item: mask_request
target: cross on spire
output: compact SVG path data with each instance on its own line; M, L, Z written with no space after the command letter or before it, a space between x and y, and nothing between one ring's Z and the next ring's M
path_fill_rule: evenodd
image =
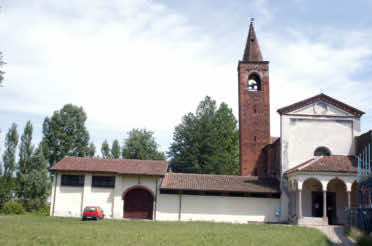
M247 62L248 61L263 61L262 55L260 49L256 36L253 24L254 22L254 18L251 18L251 19L248 36L244 53L243 57L243 61Z

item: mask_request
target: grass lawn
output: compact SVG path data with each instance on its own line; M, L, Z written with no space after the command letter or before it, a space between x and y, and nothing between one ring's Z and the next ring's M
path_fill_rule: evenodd
M77 218L62 218L31 215L11 216L0 216L0 245L80 245L87 245L91 246L98 245L130 245L143 246L174 245L178 246L191 245L215 246L222 245L256 245L260 246L269 245L281 245L285 246L296 245L306 245L327 246L331 245L325 236L320 232L314 229L291 226L261 224L257 225L252 224L246 225L222 223L196 222L158 222L114 220L106 219L102 221L82 221Z

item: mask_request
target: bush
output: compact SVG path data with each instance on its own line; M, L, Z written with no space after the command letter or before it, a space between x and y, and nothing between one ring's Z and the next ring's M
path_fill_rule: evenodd
M0 213L7 214L25 214L25 210L23 206L19 203L15 201L9 201L5 203L4 204L0 212Z
M40 208L39 213L40 215L49 216L50 212L50 204L45 205L44 207Z

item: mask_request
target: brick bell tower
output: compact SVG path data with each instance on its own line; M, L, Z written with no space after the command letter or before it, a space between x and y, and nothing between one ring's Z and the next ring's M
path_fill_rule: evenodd
M269 61L264 61L262 57L260 49L254 28L252 19L250 24L248 36L242 61L239 61L238 68L239 92L239 126L240 134L239 138L240 144L240 174L243 176L260 176L264 175L265 166L265 162L262 151L265 146L270 143L270 114L269 91Z

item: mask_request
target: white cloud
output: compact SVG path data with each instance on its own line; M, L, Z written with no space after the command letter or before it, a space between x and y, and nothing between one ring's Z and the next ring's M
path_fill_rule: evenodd
M154 131L164 150L168 147L174 127L181 122L181 117L188 112L194 111L199 101L209 94L219 102L224 101L230 105L238 117L237 62L243 52L244 44L234 39L236 32L235 23L225 22L223 30L231 24L231 32L218 37L191 23L190 18L155 1L138 0L116 1L83 0L77 1L48 0L44 1L13 1L3 6L0 24L0 40L5 40L1 47L7 62L5 87L0 90L0 111L28 112L48 116L68 102L83 106L88 115L88 127L93 138L99 146L106 129L107 139L122 138L124 133L132 128L145 127ZM269 9L266 1L259 0L253 2L249 9L258 9L256 30L264 57L270 61L272 134L279 136L279 121L275 110L318 93L322 91L361 109L372 111L367 99L371 88L371 82L361 82L354 79L355 72L365 69L364 59L371 63L372 48L370 44L371 30L354 31L345 36L340 31L319 28L316 39L304 30L283 30L279 34L267 26L275 20L275 13L280 10ZM226 53L231 47L216 47L215 43L241 47L241 52L237 58ZM248 24L240 36L246 38ZM110 136L115 133L123 135Z

